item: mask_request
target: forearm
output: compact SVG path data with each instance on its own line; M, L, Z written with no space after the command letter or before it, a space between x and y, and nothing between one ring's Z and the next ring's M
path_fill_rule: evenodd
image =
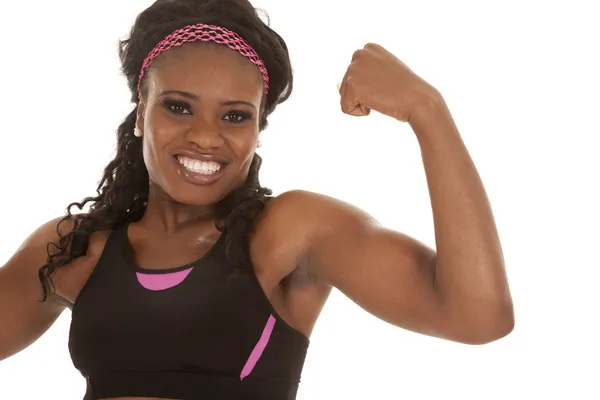
M410 122L420 144L429 190L434 220L437 256L434 284L441 301L454 318L463 322L496 323L504 321L512 327L512 306L501 246L493 215L486 192L476 168L446 106L441 101L425 110L422 118L414 118Z

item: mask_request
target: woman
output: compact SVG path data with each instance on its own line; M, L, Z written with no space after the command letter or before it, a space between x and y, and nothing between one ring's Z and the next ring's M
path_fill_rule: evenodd
M70 206L67 215L41 225L0 271L0 320L5 321L0 332L0 360L25 349L46 331L66 307L73 309L69 345L73 362L87 380L86 399L295 399L312 328L332 288L336 287L370 313L401 328L462 343L484 344L507 335L513 328L513 313L500 244L484 188L441 95L382 47L371 43L355 53L340 86L342 112L360 117L374 110L411 125L420 145L430 191L436 234L436 252L408 236L381 227L363 211L326 196L296 190L275 197L259 183L260 158L256 153L259 136L277 105L290 97L293 75L285 42L261 20L247 0L159 0L138 16L129 38L121 43L120 56L136 107L118 129L118 150L115 159L107 166L97 195ZM88 213L71 214L72 206L90 205Z

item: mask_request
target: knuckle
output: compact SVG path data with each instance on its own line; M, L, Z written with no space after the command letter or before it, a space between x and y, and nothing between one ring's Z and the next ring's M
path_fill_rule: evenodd
M359 59L364 52L364 49L359 49L354 52L352 58L353 61Z

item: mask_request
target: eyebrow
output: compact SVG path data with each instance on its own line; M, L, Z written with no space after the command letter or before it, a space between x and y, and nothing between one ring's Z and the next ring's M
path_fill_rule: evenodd
M199 96L195 95L195 94L183 91L173 90L168 90L160 93L159 96L162 96L171 94L175 94L189 99L195 101L199 100ZM224 105L228 106L241 104L250 106L256 110L256 106L252 103L247 101L239 100L232 100L221 103Z

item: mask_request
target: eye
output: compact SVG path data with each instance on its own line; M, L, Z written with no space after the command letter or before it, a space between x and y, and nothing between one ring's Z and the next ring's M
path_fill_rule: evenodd
M169 111L175 114L191 115L192 114L191 110L191 106L187 103L182 101L172 100L167 99L163 101L163 106Z
M251 113L244 111L230 111L224 115L223 119L227 121L232 123L237 124L241 123L247 120L252 119L253 115Z

